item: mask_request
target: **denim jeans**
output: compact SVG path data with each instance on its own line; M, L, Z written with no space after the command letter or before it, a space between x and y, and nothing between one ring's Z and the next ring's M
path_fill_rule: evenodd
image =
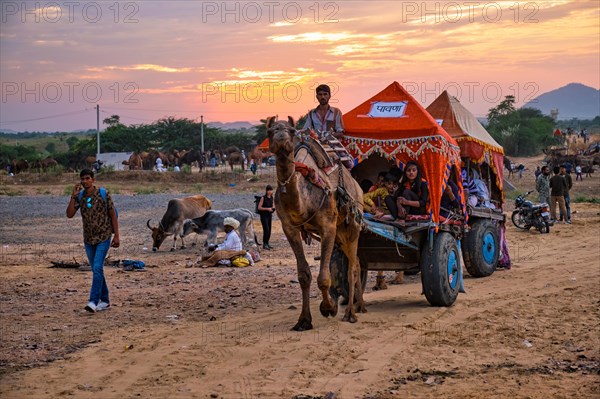
M97 305L101 301L106 303L110 303L108 289L104 275L104 262L110 246L111 238L105 241L95 245L85 243L85 249L93 274L92 284L90 292L89 301Z
M568 194L564 196L565 201L565 205L567 214L567 217L563 220L567 221L570 221L571 219L570 197L570 195ZM561 220L565 217L564 216L561 209L560 214L560 218Z

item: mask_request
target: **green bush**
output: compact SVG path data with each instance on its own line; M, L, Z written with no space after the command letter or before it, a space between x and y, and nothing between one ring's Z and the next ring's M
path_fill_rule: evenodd
M588 197L582 196L578 196L571 202L578 203L585 203L600 204L600 198L596 197Z

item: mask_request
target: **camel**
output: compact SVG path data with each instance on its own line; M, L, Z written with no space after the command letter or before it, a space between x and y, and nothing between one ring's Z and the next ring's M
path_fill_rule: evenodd
M262 164L271 154L256 147L256 148L252 149L254 150L247 155L250 160L254 160L254 161L258 166L258 164Z
M232 152L227 156L227 160L230 166L232 171L234 170L234 165L239 163L243 172L245 169L245 160L243 154L240 152Z
M359 261L357 256L358 240L362 224L358 217L362 216L363 202L363 193L358 184L351 176L348 170L340 165L338 170L331 175L342 176L342 184L332 184L329 177L321 170L316 168L315 172L325 184L325 189L312 183L297 170L294 148L295 125L292 118L288 116L288 121L276 121L276 117L272 117L267 120L267 130L270 141L270 151L277 156L276 169L278 184L274 200L276 209L285 235L296 257L298 278L302 291L302 308L298 321L291 330L298 331L313 329L309 302L310 286L312 275L304 253L302 241L303 235L318 238L321 242L320 268L317 283L322 295L320 311L324 317L335 316L338 310L339 293L332 287L332 275L330 271L330 261L334 245L338 245L348 259L348 303L343 320L353 323L357 321L356 312L366 312L359 272ZM336 193L342 185L351 198L347 200L346 205L338 209L337 202L342 199ZM310 155L301 160L307 163L311 160ZM357 291L355 307L355 287Z

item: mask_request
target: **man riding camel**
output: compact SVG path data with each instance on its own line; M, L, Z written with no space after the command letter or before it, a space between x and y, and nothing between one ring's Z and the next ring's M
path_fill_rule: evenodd
M344 128L342 120L342 114L339 109L329 105L329 101L331 97L331 91L329 85L321 84L316 89L316 97L319 103L319 105L308 113L307 118L303 130L308 130L312 129L321 136L326 132L332 131L335 138L341 138L343 135Z
M319 105L308 113L306 121L303 128L304 131L313 130L317 135L320 141L329 145L335 152L342 162L349 170L354 166L354 160L348 152L338 140L343 137L344 129L342 118L342 113L339 109L329 105L329 101L331 97L331 91L329 85L321 84L316 89L316 95Z

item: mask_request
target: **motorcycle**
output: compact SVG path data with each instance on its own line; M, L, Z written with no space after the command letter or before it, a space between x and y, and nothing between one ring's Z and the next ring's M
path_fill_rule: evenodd
M94 173L98 173L103 168L104 162L100 161L102 160L98 160L92 164L92 170Z
M528 230L532 227L534 227L542 234L550 232L550 220L549 207L547 203L535 204L525 198L534 191L530 191L523 195L519 195L515 200L515 209L512 214L511 219L514 225L518 228L524 230Z

